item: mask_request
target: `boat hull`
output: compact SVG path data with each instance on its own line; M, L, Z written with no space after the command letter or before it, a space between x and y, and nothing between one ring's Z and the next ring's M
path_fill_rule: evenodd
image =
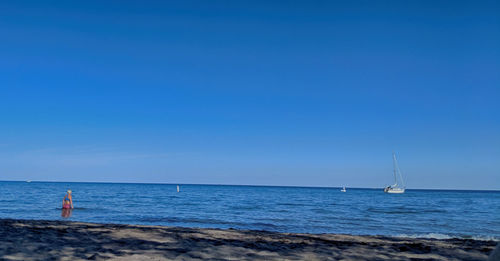
M396 194L401 194L405 192L405 189L395 188L385 188L384 191L385 193Z

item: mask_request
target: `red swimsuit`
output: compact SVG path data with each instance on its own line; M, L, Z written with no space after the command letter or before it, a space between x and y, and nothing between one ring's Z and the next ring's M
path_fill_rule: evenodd
M69 203L63 203L63 209L70 209L71 208L71 204Z

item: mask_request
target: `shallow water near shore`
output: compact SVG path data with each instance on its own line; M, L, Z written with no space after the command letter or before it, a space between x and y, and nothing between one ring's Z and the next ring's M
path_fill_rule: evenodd
M381 189L347 189L346 193L340 192L340 188L272 187L258 186L186 185L181 185L179 194L175 184L76 183L49 182L0 182L0 218L26 219L65 220L104 223L133 224L216 228L229 228L304 233L337 233L359 235L377 235L444 238L455 237L500 240L500 191L407 190L406 194L392 195L383 193ZM67 189L72 189L75 206L67 218L62 217L61 202Z

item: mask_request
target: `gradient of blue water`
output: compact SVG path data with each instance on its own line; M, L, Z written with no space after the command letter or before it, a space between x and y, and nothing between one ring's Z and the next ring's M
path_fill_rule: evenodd
M320 233L340 233L370 235L387 235L472 237L500 239L500 191L458 191L408 190L404 195L384 194L381 189L350 189L345 193L340 192L340 188L265 187L255 186L181 185L181 193L176 193L176 185L164 184L73 183L28 182L0 182L0 218L61 220L61 201L67 189L72 189L75 207L69 220L91 222L222 228L250 229L289 232Z

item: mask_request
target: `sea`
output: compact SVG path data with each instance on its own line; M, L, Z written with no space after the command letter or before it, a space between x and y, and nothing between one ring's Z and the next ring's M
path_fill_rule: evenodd
M403 194L386 194L380 189L347 188L347 192L341 192L340 188L212 185L166 184L96 183L44 182L23 182L1 181L0 186L0 218L46 220L64 220L103 223L128 224L255 230L301 233L334 233L358 235L376 235L446 239L447 238L466 238L492 240L500 240L500 191L430 190L417 190L409 189ZM71 211L64 211L60 208L67 189L72 189L75 209Z

